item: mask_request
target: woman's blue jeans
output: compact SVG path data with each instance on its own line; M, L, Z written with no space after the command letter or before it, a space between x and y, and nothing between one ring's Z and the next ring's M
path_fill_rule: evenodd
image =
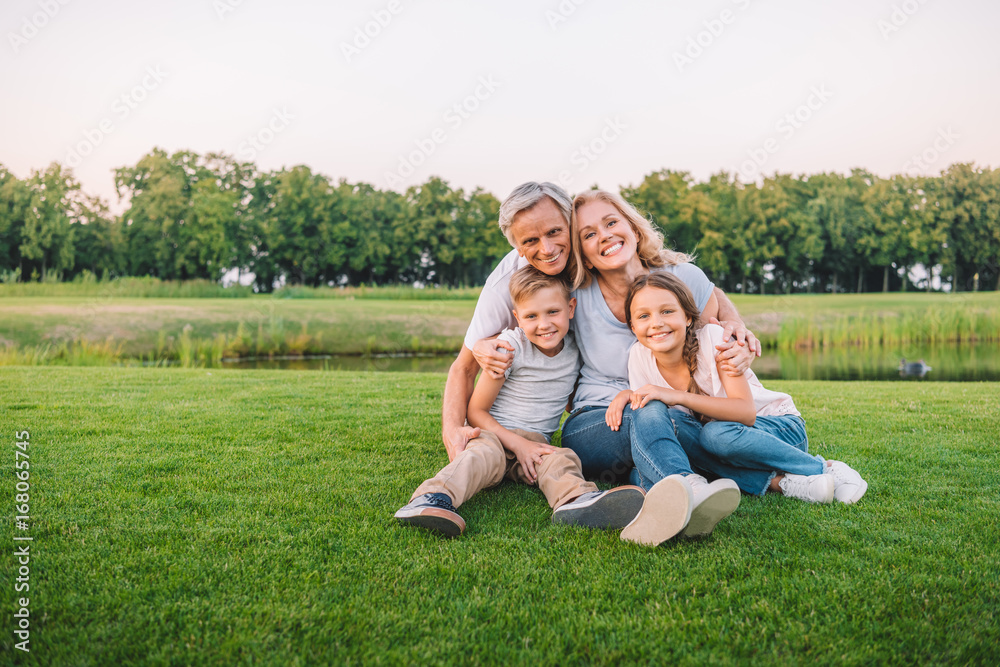
M573 450L581 460L585 477L607 483L627 480L648 490L657 482L672 474L692 474L692 465L704 459L699 437L701 426L694 418L682 411L670 408L658 401L652 401L644 407L634 411L628 406L624 408L620 429L614 432L605 422L606 407L586 407L575 410L563 425L561 445Z
M773 477L781 472L803 475L823 474L825 464L823 457L808 455L808 441L803 420L798 416L786 415L774 417L757 417L753 427L733 422L711 422L704 426L701 432L701 447L704 452L717 459L718 463L712 466L712 473L735 480L743 492L760 495L765 494Z

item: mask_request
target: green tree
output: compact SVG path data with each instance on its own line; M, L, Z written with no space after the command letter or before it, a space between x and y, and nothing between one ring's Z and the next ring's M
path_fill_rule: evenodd
M22 277L29 273L44 281L51 271L61 278L62 272L72 269L74 261L73 230L72 226L73 198L79 191L79 184L56 162L43 171L34 171L28 181L30 196L18 249L22 262Z

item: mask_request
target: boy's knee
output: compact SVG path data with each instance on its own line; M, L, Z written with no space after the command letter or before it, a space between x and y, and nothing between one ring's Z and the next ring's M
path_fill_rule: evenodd
M481 435L469 441L466 449L475 449L483 454L482 455L493 463L503 464L506 459L506 452L498 437L492 433L487 431L481 431Z

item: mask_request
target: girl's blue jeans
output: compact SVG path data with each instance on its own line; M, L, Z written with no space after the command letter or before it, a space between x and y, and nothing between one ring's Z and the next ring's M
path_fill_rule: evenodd
M701 449L718 462L709 469L714 474L733 479L746 494L764 495L773 477L781 472L803 475L823 474L825 465L824 458L808 454L808 441L803 420L799 416L786 415L773 417L757 417L753 427L733 422L710 422L701 429Z
M761 495L766 492L773 477L780 472L807 475L822 474L825 464L821 457L808 454L808 443L803 420L798 416L758 417L754 427L732 422L711 422L703 427L693 416L681 410L670 408L658 401L652 401L634 412L628 405L624 408L620 430L612 431L605 421L606 407L589 406L575 410L563 425L561 443L579 455L585 477L607 483L627 481L648 490L655 483L672 474L689 474L695 471L708 477L733 479L744 493Z
M701 427L699 423L684 412L669 408L659 401L652 401L644 407L634 411L628 406L624 408L620 429L614 432L605 422L606 407L589 406L575 410L563 425L561 445L573 450L581 460L585 477L607 483L626 480L647 490L657 482L672 474L692 474L691 455L697 460L703 459L698 433Z

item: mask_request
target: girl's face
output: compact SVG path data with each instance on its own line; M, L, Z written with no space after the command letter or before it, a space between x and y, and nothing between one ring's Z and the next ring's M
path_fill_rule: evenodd
M637 260L637 237L630 224L616 207L605 201L595 200L582 205L576 212L577 232L580 242L585 265L588 269L595 268L599 271L619 269L627 265L630 261Z
M668 290L647 286L635 293L631 305L631 317L632 329L640 343L655 352L664 353L683 349L687 329L693 322L685 314L675 294Z

